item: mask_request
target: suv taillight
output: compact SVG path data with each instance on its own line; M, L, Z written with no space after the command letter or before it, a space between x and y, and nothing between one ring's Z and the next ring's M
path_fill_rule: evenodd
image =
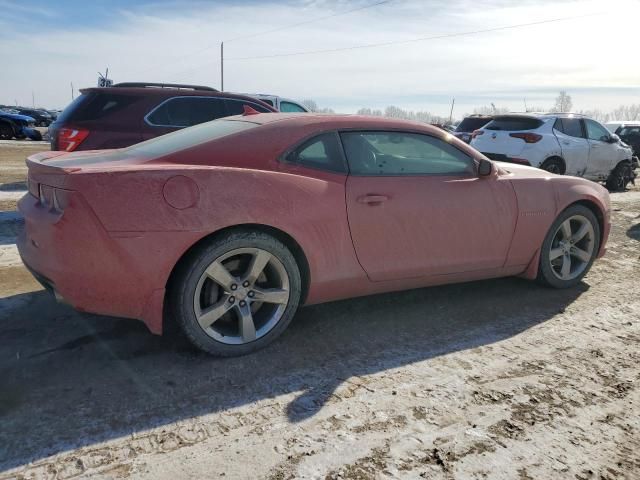
M522 139L527 143L535 143L541 140L543 136L535 133L509 133L510 137Z
M70 152L75 150L86 138L90 134L89 130L72 128L59 128L57 139L57 149Z

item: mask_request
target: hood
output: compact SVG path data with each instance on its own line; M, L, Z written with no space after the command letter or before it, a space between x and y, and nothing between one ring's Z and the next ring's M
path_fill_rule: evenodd
M31 117L24 115L20 114L16 114L4 112L0 112L0 117L8 118L8 119L21 121L30 122L35 122L35 120Z
M512 175L519 178L548 178L559 177L561 176L534 167L504 162L495 161L493 162L499 169L499 174L504 175Z

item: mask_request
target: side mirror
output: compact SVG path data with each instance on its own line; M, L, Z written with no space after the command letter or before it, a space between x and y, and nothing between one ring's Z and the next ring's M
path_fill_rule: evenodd
M617 143L620 141L620 137L617 134L613 133L608 137L607 143Z
M487 176L491 174L492 170L492 164L489 160L485 159L481 159L478 168L478 175L482 177L483 176Z

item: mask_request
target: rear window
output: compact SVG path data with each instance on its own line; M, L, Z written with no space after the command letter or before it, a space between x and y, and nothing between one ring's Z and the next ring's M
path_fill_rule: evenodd
M57 120L61 122L95 120L100 119L119 111L127 107L137 101L139 97L112 93L103 93L89 92L81 95L77 98L59 115Z
M490 118L467 117L462 120L455 130L456 132L469 133L481 128L489 122L492 119Z
M495 118L484 127L486 130L507 131L515 131L532 130L540 127L544 123L539 119L530 117L508 116L504 116Z
M186 148L191 147L213 140L251 129L259 125L248 121L229 120L216 120L180 130L145 141L127 148L123 151L147 157L157 157L167 155Z

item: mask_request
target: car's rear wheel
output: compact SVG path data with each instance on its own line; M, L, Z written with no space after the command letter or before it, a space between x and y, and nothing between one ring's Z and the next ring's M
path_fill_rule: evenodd
M554 157L548 159L544 161L540 168L549 172L560 175L564 174L564 163L560 158Z
M578 284L589 270L599 250L601 233L597 219L590 209L581 205L573 205L562 212L554 222L546 236L541 249L538 279L541 283L557 288L567 288Z
M633 178L632 175L633 175L630 162L625 161L618 164L612 172L606 182L606 187L611 191L624 191Z
M280 335L286 328L297 310L301 294L301 280L299 268L292 253L278 239L261 232L237 231L223 236L197 249L185 259L172 283L170 303L173 316L189 340L198 348L213 355L226 356L243 355L264 347Z
M0 139L5 140L9 140L13 138L13 130L10 125L9 125L5 123L0 123Z

